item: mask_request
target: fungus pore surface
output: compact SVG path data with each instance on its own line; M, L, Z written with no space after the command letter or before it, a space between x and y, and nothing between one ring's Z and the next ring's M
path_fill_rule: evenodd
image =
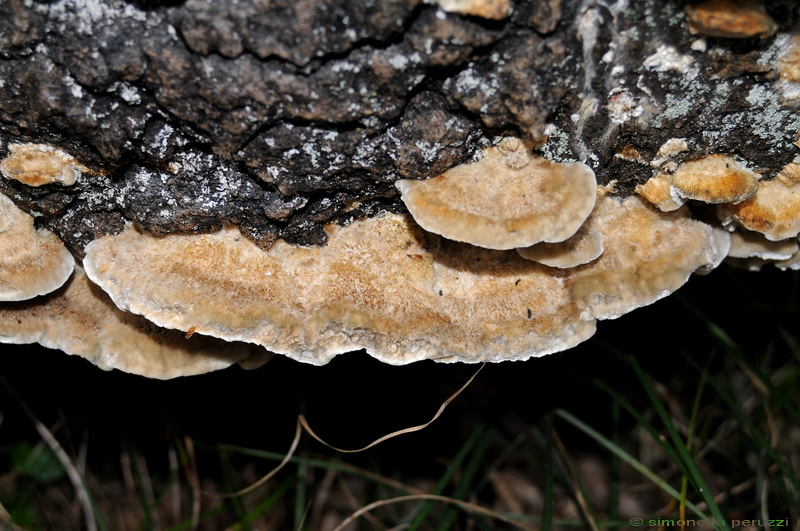
M762 234L756 232L736 230L731 235L731 247L728 256L734 258L758 258L766 260L780 261L789 259L798 252L798 242L795 238L776 241L769 240Z
M422 231L408 215L389 214L326 228L330 238L324 247L299 247L279 240L268 252L258 248L232 228L206 235L176 235L154 239L129 226L120 234L97 239L86 248L85 268L89 277L106 291L120 308L143 315L160 326L189 330L230 340L253 342L306 363L323 364L338 354L362 348L385 363L402 364L424 359L468 362L522 360L570 348L593 335L597 319L611 318L650 303L681 286L695 269L717 263L728 249L719 249L712 227L679 215L665 216L635 197L620 202L606 196L596 212L596 224L606 245L604 254L592 263L566 270L555 269L523 259L516 251L489 250L456 242Z

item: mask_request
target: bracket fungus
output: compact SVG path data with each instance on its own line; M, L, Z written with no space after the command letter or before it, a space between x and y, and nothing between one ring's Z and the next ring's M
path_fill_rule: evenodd
M797 236L800 231L800 162L793 162L784 167L773 179L761 184L756 195L740 203L725 206L737 222L747 229L759 232L765 235L768 240L776 241Z
M492 20L500 20L506 18L510 13L510 0L426 0L427 3L437 3L442 10L449 12L480 17Z
M459 165L434 178L422 181L400 180L395 183L401 192L403 201L416 222L426 230L456 241L468 243L489 249L504 250L530 246L540 242L561 242L573 235L589 216L595 204L597 183L593 171L583 163L558 164L529 154L523 142L515 138L506 138L499 145L485 149L485 156L476 162Z
M29 186L36 187L53 183L69 186L73 185L81 174L89 171L87 167L79 163L74 157L59 149L46 144L9 144L9 154L0 163L0 171L5 178L18 181Z
M599 257L603 251L602 236L597 230L588 228L584 225L573 236L562 242L548 243L543 242L526 248L518 248L517 252L524 258L552 267L561 268L569 268L588 263Z
M0 194L0 301L17 301L29 299L55 290L65 283L74 270L74 259L59 238L49 231L35 228L33 218L21 210L5 195Z
M677 195L682 198L696 200L711 204L730 203L738 203L754 195L758 190L760 175L753 172L741 165L732 156L717 154L712 154L699 159L687 161L680 165L671 177L671 183Z
M731 247L728 256L734 258L758 258L766 260L780 261L789 259L797 253L799 249L797 240L792 238L778 241L772 241L765 238L762 234L756 232L736 230L731 235Z
M766 11L760 0L707 0L699 4L686 6L685 10L689 25L690 32L704 36L730 38L748 38L755 37L766 38L772 36L779 27Z
M105 370L117 369L150 378L163 379L200 374L225 368L237 362L258 365L266 361L266 352L252 345L227 343L219 339L187 334L179 331L162 329L140 316L119 310L102 291L91 283L80 268L76 268L73 278L59 291L32 301L0 303L0 343L36 343L82 357Z
M232 341L251 342L306 363L324 364L338 354L364 348L371 355L389 364L404 364L423 359L470 362L522 360L570 348L593 335L597 319L613 318L658 299L681 286L695 269L718 263L726 254L711 226L679 216L662 215L637 198L621 201L604 196L596 214L598 230L607 244L604 254L591 263L569 269L555 269L523 259L516 251L491 250L455 242L421 230L408 215L386 213L345 226L328 225L328 244L322 247L293 246L280 239L269 251L262 251L231 227L212 234L151 237L128 225L122 233L97 239L87 246L84 264L89 278L105 290L120 308L140 314L162 327L194 331Z
M672 186L669 176L663 173L659 173L636 187L635 191L651 203L664 212L670 212L679 209L686 201L677 194Z
M673 292L685 283L692 272L703 272L719 265L729 251L730 237L726 232L690 218L685 211L668 214L657 211L638 197L632 195L621 202L607 196L601 200L592 216L593 222L603 237L604 252L596 261L576 268L571 277L573 295L581 311L581 319L611 319L616 318L636 308L651 304Z

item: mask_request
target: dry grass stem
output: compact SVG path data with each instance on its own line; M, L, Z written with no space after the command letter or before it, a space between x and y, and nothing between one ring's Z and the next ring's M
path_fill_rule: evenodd
M593 518L586 499L577 474L573 466L566 449L558 433L554 429L553 436L555 444L562 461L567 469L572 488L579 506L581 512L585 520L593 531L599 531Z
M328 443L318 436L311 428L303 415L299 415L298 421L309 434L316 440L322 444L336 451L343 453L359 453L367 450L385 441L403 434L421 431L437 420L451 402L465 390L472 382L485 365L484 362L469 379L466 383L441 404L438 410L430 420L422 424L392 432L381 437L361 448L351 450L338 448Z
M95 520L89 493L83 481L83 477L72 460L50 430L42 424L5 378L0 375L0 381L17 403L32 423L39 435L51 449L65 470L68 477L74 488L84 514L87 531L97 531L97 524Z
M298 444L303 428L307 431L312 438L334 450L343 453L358 453L369 449L389 439L408 433L419 431L424 429L437 420L451 402L467 388L486 364L482 364L472 376L454 393L446 400L442 404L432 418L423 424L395 431L381 437L362 448L351 450L338 448L326 442L314 432L303 415L299 415L292 445L282 461L273 470L251 485L239 491L224 495L226 497L237 497L252 491L267 481L286 465L294 454Z
M504 515L477 505L461 500L438 495L424 494L416 494L380 500L369 504L362 507L349 516L331 531L341 531L348 525L360 517L379 507L397 503L401 503L409 501L421 501L425 500L436 501L455 505L464 510L473 513L489 517L503 522L518 528L531 531L537 529L536 527L521 521L510 518Z
M186 449L186 457L187 461L184 467L185 472L192 494L191 525L191 529L197 529L199 524L201 505L201 491L197 471L197 465L193 441L189 436L184 436L184 445Z

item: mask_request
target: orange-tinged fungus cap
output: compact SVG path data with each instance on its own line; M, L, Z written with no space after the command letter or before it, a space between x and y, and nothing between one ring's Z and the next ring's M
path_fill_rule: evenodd
M741 165L732 156L717 154L712 154L702 158L685 162L678 167L671 177L672 184L678 196L713 204L728 203L738 203L754 195L758 189L760 176Z

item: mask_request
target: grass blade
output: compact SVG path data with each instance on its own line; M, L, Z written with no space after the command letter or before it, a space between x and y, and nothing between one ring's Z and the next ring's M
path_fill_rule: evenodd
M459 450L430 494L435 495L441 495L446 487L461 468L462 463L470 453L479 440L481 440L488 429L485 425L479 424L471 434ZM425 501L421 506L412 520L408 528L409 531L417 531L434 505L432 501Z
M481 436L475 445L475 449L465 467L452 497L456 499L461 499L466 500L473 480L482 462L489 444L494 436L494 430L487 429ZM451 528L458 512L453 508L448 508L445 512L441 522L438 527L438 531L445 531Z
M554 411L555 414L586 434L603 446L674 498L679 501L681 500L681 494L643 464L620 447L582 421L568 412L559 408ZM688 501L686 505L690 509L699 517L708 520L708 516L695 505Z
M719 397L723 399L742 424L746 429L748 435L761 447L767 452L773 461L780 469L783 474L792 484L796 492L800 492L800 479L795 476L790 466L777 452L770 442L761 432L750 417L731 397L731 393L724 389L721 384L713 379L708 382L715 390ZM701 372L702 369L692 357L685 354L684 356L688 363Z
M698 469L683 440L673 425L671 418L648 376L633 356L629 354L628 359L629 363L634 369L655 410L661 419L667 432L680 459L676 464L682 464L681 468L688 476L695 488L702 497L718 522L723 522L723 529L729 529L725 519L715 501L712 493Z

